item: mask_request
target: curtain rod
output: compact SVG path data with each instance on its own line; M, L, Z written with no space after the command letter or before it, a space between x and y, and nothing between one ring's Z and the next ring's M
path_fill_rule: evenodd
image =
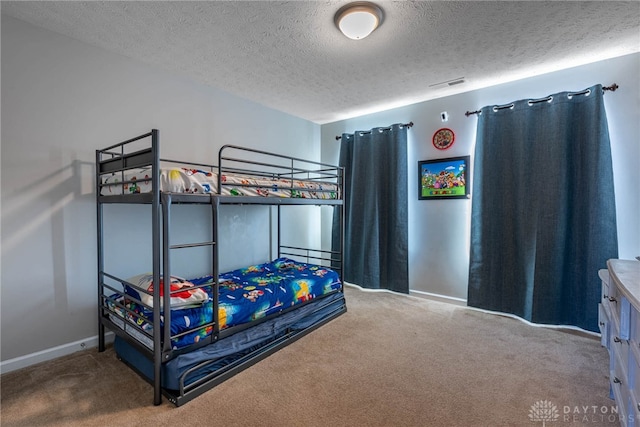
M411 122L403 124L404 127L410 128L415 124L411 121ZM360 133L364 134L371 133L371 131L362 131L358 133ZM392 127L388 127L384 128L381 128L381 130L390 130L391 128ZM341 138L341 136L335 136L336 140L340 140Z
M620 87L614 82L611 86L607 86L602 88L603 89L603 93L607 91L611 91L613 92ZM472 115L480 114L482 110L477 110L475 111L467 111L464 115L468 117ZM539 102L548 101L550 97L546 97L539 100L533 100L529 103L535 103ZM579 95L588 93L588 89L575 93L571 93L571 95ZM510 107L514 104L508 104L503 107ZM498 110L502 107L498 106Z

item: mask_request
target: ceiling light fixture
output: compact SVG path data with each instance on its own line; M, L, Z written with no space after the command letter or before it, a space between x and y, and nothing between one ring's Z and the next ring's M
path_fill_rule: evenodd
M373 3L362 1L356 1L348 4L340 8L336 13L334 19L335 24L346 37L356 40L363 39L373 32L381 23L383 18L383 12L381 8Z

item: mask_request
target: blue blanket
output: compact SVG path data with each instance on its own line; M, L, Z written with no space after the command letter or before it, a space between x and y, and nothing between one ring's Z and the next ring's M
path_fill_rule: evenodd
M251 266L221 274L219 280L219 321L221 330L254 321L341 288L341 283L337 272L325 267L298 262L287 258L279 258L272 262ZM196 343L212 333L213 327L200 327L212 321L213 305L210 297L201 307L171 310L171 334L174 335L190 331L186 334L172 339L172 348L180 348ZM121 297L128 308L144 318L140 318L120 310L119 314L126 317L147 332L152 333L152 325L143 319L153 320L153 313L145 307ZM195 285L214 284L212 275L188 280ZM212 287L205 287L204 289L210 296Z

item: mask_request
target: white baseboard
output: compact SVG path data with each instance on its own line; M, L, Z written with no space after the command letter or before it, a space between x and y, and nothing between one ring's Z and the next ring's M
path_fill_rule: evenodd
M467 300L461 298L453 297L416 290L409 290L409 296L452 304L488 314L512 318L534 327L538 327L568 331L584 334L585 336L600 337L599 333L588 331L578 327L569 325L560 325L538 324L530 322L522 318L512 314L481 309L474 307L469 307L467 304ZM389 292L398 295L407 295L383 289L371 289L363 288L358 285L345 282L344 285L354 287L366 292Z
M43 362L72 354L76 352L98 347L98 336L89 337L89 338L58 346L26 355L0 362L0 373L3 374ZM109 343L113 342L115 335L111 332L105 333L105 342Z
M465 299L453 297L421 291L413 290L409 290L409 296L443 302L465 307L467 306L467 302ZM392 293L398 295L408 295L392 291L385 289L376 289L364 288L356 284L344 282L345 285L357 288L362 291L367 292L385 292Z
M551 329L555 329L565 331L570 331L582 334L586 336L597 337L601 337L600 333L589 331L576 326L570 325L558 325L548 324L534 323L527 320L514 314L495 311L489 310L473 307L468 307L469 309L481 312L498 316L506 317L518 320L530 326Z
M467 300L461 298L453 297L421 291L415 290L410 290L409 293L414 296L426 299L449 303L460 306L465 307L467 306Z

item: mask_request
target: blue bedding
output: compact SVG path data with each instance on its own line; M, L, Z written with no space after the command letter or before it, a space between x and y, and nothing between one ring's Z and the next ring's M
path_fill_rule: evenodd
M303 303L341 288L341 283L337 272L325 267L298 262L287 258L279 258L274 261L228 272L220 275L219 282L219 314L220 330L254 321L284 310L292 306ZM209 296L208 300L197 307L171 310L171 336L189 331L187 334L172 339L172 348L178 349L198 342L213 332L212 326L201 327L212 321L213 307L211 296L212 287L203 287ZM118 295L119 301L143 318L132 315L110 304L111 309L122 317L126 317L148 333L152 334L152 325L143 319L153 320L153 312L146 307L127 299L125 295ZM213 284L212 275L188 280L195 285Z

